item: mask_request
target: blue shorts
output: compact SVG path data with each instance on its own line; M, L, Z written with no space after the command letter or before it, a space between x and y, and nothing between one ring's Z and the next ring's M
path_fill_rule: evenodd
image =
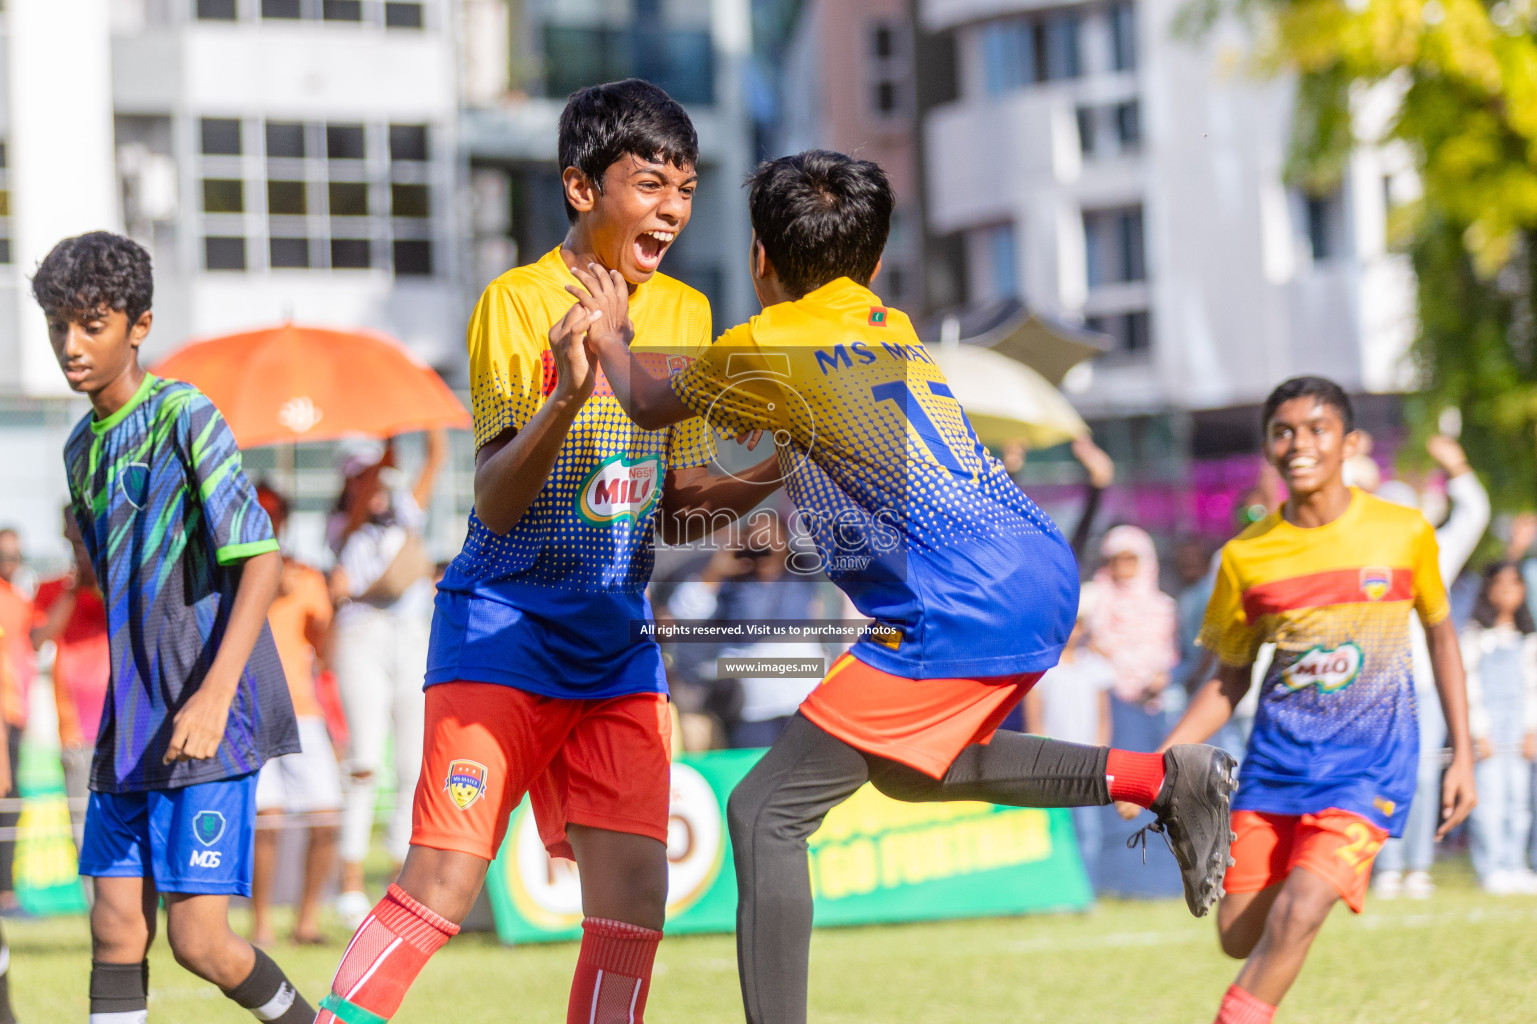
M174 789L114 794L92 792L89 797L78 873L90 877L151 877L160 892L251 896L257 773L238 777Z

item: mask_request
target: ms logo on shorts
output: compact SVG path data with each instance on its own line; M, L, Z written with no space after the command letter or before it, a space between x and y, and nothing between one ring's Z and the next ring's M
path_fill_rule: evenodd
M456 806L461 810L466 810L484 795L487 777L487 769L482 765L469 759L455 759L449 763L445 785L445 789Z
M192 820L193 831L196 839L205 846L212 846L223 836L226 826L226 819L221 812L214 810L202 810L196 813Z
M197 841L206 847L210 847L217 842L225 832L226 820L221 812L213 810L201 810L192 817L192 830ZM193 849L189 861L189 866L205 868L218 868L221 864L221 852L209 849L199 850Z

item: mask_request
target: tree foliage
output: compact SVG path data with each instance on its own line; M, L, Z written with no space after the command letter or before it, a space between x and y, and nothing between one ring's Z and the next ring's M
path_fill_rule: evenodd
M1427 389L1407 405L1416 430L1428 433L1440 408L1454 404L1463 410L1466 445L1501 507L1531 507L1537 498L1537 368L1534 364L1533 310L1537 225L1537 0L1203 0L1194 0L1181 14L1181 30L1201 34L1227 13L1245 20L1258 42L1256 57L1263 68L1297 75L1297 103L1287 172L1293 183L1320 191L1340 182L1353 146L1401 141L1412 154L1422 189L1421 198L1393 216L1418 275L1420 331L1415 353ZM1367 96L1387 90L1396 98L1396 113L1380 138L1359 138L1360 110Z

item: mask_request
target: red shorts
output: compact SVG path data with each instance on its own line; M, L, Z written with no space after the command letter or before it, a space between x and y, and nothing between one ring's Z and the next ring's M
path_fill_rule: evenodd
M541 837L551 856L574 858L565 833L570 823L647 836L666 843L669 816L671 720L665 695L650 692L596 700L549 698L504 685L456 681L427 687L423 763L414 799L412 844L493 859L505 835L510 815L527 792Z
M1362 913L1372 863L1389 833L1359 815L1333 807L1316 814L1282 815L1250 811L1235 811L1232 815L1232 828L1238 837L1232 845L1233 864L1227 871L1224 887L1228 893L1255 893L1284 880L1296 867L1304 867L1333 884L1353 912Z
M816 725L859 750L908 765L938 779L966 746L988 742L1003 720L1037 682L1042 673L976 678L913 679L892 675L872 667L846 653L836 660L821 683L802 703L799 711Z

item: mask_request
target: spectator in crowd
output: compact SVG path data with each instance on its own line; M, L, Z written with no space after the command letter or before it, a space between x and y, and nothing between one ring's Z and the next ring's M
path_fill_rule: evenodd
M1175 546L1175 563L1180 589L1175 598L1178 629L1179 658L1175 682L1187 692L1205 682L1204 669L1208 654L1198 646L1197 639L1214 584L1216 567L1211 546L1204 537L1188 535L1179 539Z
M1112 730L1110 692L1115 682L1115 671L1110 661L1096 651L1086 623L1091 617L1098 587L1091 583L1082 589L1076 621L1058 665L1046 672L1029 693L1024 701L1027 732L1090 746L1110 746ZM1097 806L1073 807L1073 818L1083 864L1091 885L1098 889L1098 868L1103 841L1103 808Z
M1098 593L1088 624L1096 648L1111 661L1115 677L1111 698L1113 746L1132 751L1156 751L1169 727L1164 696L1177 661L1177 612L1174 599L1159 589L1159 565L1153 542L1147 532L1136 526L1122 525L1110 529L1101 544L1102 566L1093 577ZM1101 809L1106 830L1099 877L1103 890L1142 898L1163 897L1180 891L1172 857L1163 849L1147 850L1148 861L1169 857L1157 870L1143 870L1141 856L1117 845L1151 820L1151 814L1131 805ZM1116 816L1117 810L1132 814L1132 826Z
M387 739L393 725L396 799L385 842L397 868L404 860L410 840L412 799L420 767L425 706L423 685L433 601L433 564L424 544L425 511L447 451L447 434L440 430L428 434L426 459L412 486L395 466L393 447L371 439L345 442L338 453L344 485L327 527L329 544L337 559L329 584L336 607L331 664L336 675L349 729L345 807L340 844L342 880L337 910L350 929L358 928L374 903L363 890L363 862L370 840L377 783Z
M53 643L53 686L66 794L72 803L71 817L77 829L83 826L91 764L109 685L111 656L106 610L100 589L71 507L65 504L62 514L63 534L72 550L72 566L64 575L41 583L36 594L30 640L34 650Z
M1473 860L1482 888L1495 895L1537 894L1537 875L1530 870L1526 848L1532 823L1532 764L1537 755L1537 627L1527 606L1527 589L1517 564L1500 561L1486 568L1472 622L1462 632L1463 659L1467 675L1470 731L1474 741L1478 803L1473 812Z
M1426 899L1435 892L1430 872L1435 855L1434 834L1439 824L1441 802L1442 750L1446 741L1446 729L1435 685L1424 630L1417 616L1411 616L1410 624L1420 741L1419 774L1416 793L1402 837L1387 840L1375 863L1374 891L1380 898L1394 898L1401 892L1411 898ZM1461 445L1453 438L1438 434L1427 441L1425 449L1446 477L1446 491L1451 503L1450 513L1436 530L1440 573L1447 586L1459 575L1477 547L1491 520L1488 494L1469 465ZM1382 483L1375 489L1378 497L1411 507L1421 507L1421 496L1407 483L1395 480Z
M27 720L27 698L34 673L34 653L29 640L32 612L31 592L26 583L25 562L18 532L13 529L0 529L0 646L0 711L8 738L9 784L0 798L14 798L21 738ZM16 914L19 909L13 886L14 841L0 841L0 915ZM16 812L0 812L0 829L14 828L20 817Z
M324 713L316 695L317 669L334 613L324 576L317 570L286 555L278 594L268 612L269 624L286 677L299 731L301 751L272 759L261 767L256 789L257 825L252 886L252 943L270 945L275 937L270 915L273 881L277 863L279 830L269 826L276 815L297 815L309 818L303 876L292 938L297 944L317 944L323 941L317 915L324 886L335 866L339 829L333 824L316 822L313 816L339 812L343 805L339 765L329 739ZM288 501L265 483L257 487L257 498L271 520L274 533L282 540L289 513Z
M1110 529L1100 547L1103 564L1093 577L1101 593L1088 624L1096 645L1111 661L1116 675L1113 699L1115 746L1130 750L1155 750L1166 732L1163 698L1177 660L1177 610L1174 600L1159 589L1159 563L1150 534L1136 526L1123 525Z
M680 585L669 601L670 612L677 619L712 619L723 622L759 622L767 620L803 620L824 616L822 589L815 578L791 572L788 537L777 516L770 522L748 527L746 543L724 545L714 553L697 580ZM728 732L731 747L767 747L776 740L807 694L818 684L822 673L811 676L787 677L748 677L740 679L740 702ZM792 658L823 659L826 651L816 642L789 643L773 642L728 645L719 651L720 658Z

